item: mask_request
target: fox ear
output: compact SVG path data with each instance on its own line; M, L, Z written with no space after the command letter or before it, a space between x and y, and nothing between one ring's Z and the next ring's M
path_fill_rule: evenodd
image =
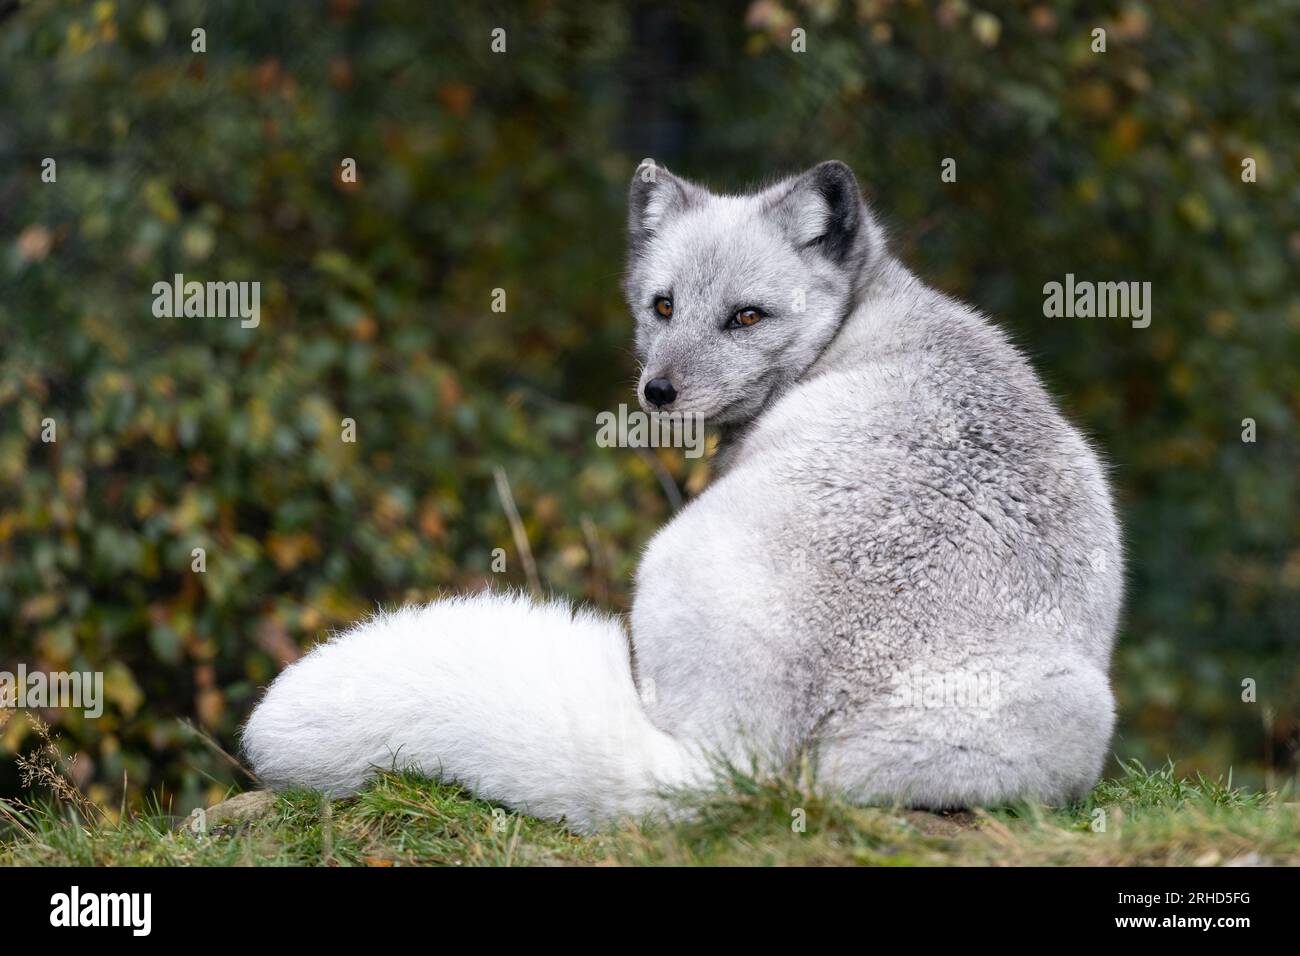
M863 200L856 179L848 166L841 162L832 160L821 163L802 174L771 189L767 213L777 219L796 247L816 249L836 264L846 264L865 239Z
M629 192L629 213L628 217L629 251L635 255L658 230L666 220L694 205L703 195L702 189L673 175L665 168L657 165L650 159L641 163L633 177Z

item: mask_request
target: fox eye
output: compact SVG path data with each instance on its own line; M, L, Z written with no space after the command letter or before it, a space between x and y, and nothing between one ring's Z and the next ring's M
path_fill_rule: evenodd
M753 308L745 308L737 311L729 320L726 327L732 329L751 326L755 324L763 318L763 314L759 309Z
M666 319L671 317L673 313L673 304L671 299L666 297L655 297L653 307L659 316Z

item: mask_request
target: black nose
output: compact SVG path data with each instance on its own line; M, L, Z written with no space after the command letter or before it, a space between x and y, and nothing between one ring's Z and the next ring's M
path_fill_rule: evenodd
M677 394L671 382L664 378L657 378L649 381L644 388L644 393L647 400L657 406L663 406L670 403L676 398Z

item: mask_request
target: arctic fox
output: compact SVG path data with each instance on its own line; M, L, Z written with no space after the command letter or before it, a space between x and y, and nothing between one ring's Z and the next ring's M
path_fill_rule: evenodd
M413 767L490 799L585 832L663 809L666 789L707 786L719 760L771 768L808 758L819 785L857 800L941 809L1025 798L1059 803L1085 793L1098 777L1115 721L1107 671L1122 597L1121 541L1103 470L1090 446L1062 417L1027 363L1000 331L974 311L922 283L893 258L848 166L833 160L751 195L717 195L649 164L631 182L626 292L642 371L637 395L645 410L702 414L721 430L717 479L652 539L639 567L629 633L617 617L503 594L458 597L378 615L317 648L275 679L244 730L243 746L256 772L272 787L303 786L342 796L356 791L376 768Z

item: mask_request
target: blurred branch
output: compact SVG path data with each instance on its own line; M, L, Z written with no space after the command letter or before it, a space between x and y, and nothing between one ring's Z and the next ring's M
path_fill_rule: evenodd
M608 580L609 574L604 552L599 539L597 530L594 523L588 515L584 513L580 519L581 526L592 561L592 567L596 585L596 598L599 604L603 606L608 605L609 595Z
M253 772L247 768L235 757L228 752L209 734L197 726L189 718L182 718L180 722L206 745L216 753L246 776L260 788L266 789L266 784Z
M497 492L508 519L517 550L523 564L530 588L534 594L541 595L540 581L525 529L516 506L506 474L501 467L495 465L493 469Z
M680 509L684 503L681 493L672 475L654 453L648 448L635 446L634 449L642 459L646 461L658 479L667 497L674 512Z

